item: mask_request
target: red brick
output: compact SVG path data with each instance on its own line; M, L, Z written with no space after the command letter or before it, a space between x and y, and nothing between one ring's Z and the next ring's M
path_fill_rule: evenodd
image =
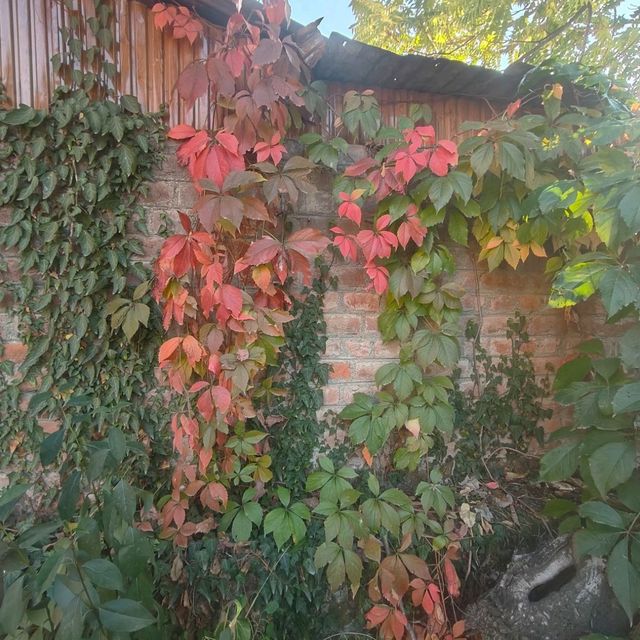
M383 360L357 360L355 363L355 373L353 380L357 382L374 382L376 371L389 361Z
M324 311L326 312L333 311L341 309L342 305L342 293L335 291L330 291L325 294L324 299Z
M167 207L173 204L174 197L175 183L163 181L158 181L148 184L148 194L139 200L143 204L149 204L161 207Z
M181 183L176 186L175 197L175 206L181 210L188 210L192 208L196 201L197 197L197 193L194 187L191 183Z
M374 314L368 314L364 315L364 331L378 331L378 313Z
M372 355L374 344L371 340L361 339L347 339L343 341L343 348L344 350L342 354L345 357L367 357Z
M355 393L363 393L370 394L376 392L376 387L374 383L349 383L349 384L340 384L340 400L342 404L347 404L352 403Z
M365 289L369 285L370 281L363 266L361 265L338 265L333 268L333 274L338 278L338 285L340 289L349 288Z
M8 207L4 207L0 208L0 225L7 225L11 221L12 213L10 208Z
M364 311L378 311L380 307L380 297L374 293L358 292L344 293L344 303L346 308Z
M344 356L344 348L342 340L338 337L334 336L329 336L327 340L325 351L325 355L329 357Z
M329 313L325 315L325 319L328 333L350 334L359 333L361 330L361 317L355 314L341 314Z
M22 343L13 342L2 345L3 354L1 360L9 360L18 363L23 362L26 357L28 350L28 346Z
M347 361L339 361L331 363L331 367L329 379L332 380L347 380L351 378L352 371L350 363Z
M329 385L324 388L323 393L324 401L324 405L331 406L339 404L340 396L340 387L335 385Z

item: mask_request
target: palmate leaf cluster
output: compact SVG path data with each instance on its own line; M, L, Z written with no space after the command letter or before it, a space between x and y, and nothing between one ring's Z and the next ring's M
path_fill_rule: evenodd
M70 84L56 88L47 109L3 106L0 115L0 205L10 210L10 220L0 231L0 243L12 269L4 276L3 298L14 314L19 338L28 345L26 357L18 367L3 361L0 386L3 466L11 470L11 486L0 496L0 561L3 571L3 598L0 607L0 633L5 637L36 638L91 638L120 636L142 630L162 630L167 615L155 604L154 559L158 546L134 525L134 514L143 503L151 506L153 494L166 479L155 472L169 445L161 429L164 425L163 400L154 394L158 315L151 311L147 289L148 269L140 262L146 214L138 201L161 158L165 133L160 114L144 114L134 96L113 97L100 81L106 79L95 55L99 46L84 51L71 25L64 34L70 53L62 70ZM96 1L96 15L90 26L101 41L110 23L110 7ZM49 426L49 435L44 434L37 419ZM81 71L80 58L93 70ZM29 500L38 510L28 512Z

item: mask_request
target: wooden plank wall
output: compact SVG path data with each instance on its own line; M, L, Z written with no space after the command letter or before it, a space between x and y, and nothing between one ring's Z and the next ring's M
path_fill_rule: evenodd
M174 90L179 71L192 60L205 57L213 42L222 35L220 28L207 24L204 38L191 45L185 40L177 41L156 29L149 6L137 0L112 0L114 9L114 26L115 44L111 53L120 73L115 87L119 93L136 95L146 110L157 111L163 103L169 105L170 123L185 122L198 127L211 125L206 97L196 102L192 109L186 110ZM61 50L62 42L59 30L68 23L69 13L60 0L0 0L0 77L13 104L27 104L40 108L46 106L49 95L58 82L51 69L50 58ZM494 114L492 108L486 101L460 97L431 95L425 93L379 89L373 88L382 107L384 123L393 125L401 115L406 115L411 103L428 103L432 108L437 132L440 137L453 137L460 122L467 120L486 120ZM330 107L327 127L329 135L334 135L334 119L340 113L344 92L353 87L331 84L328 92ZM79 11L81 24L94 13L93 0L74 0L74 10ZM85 45L93 44L90 33L84 33Z
M493 105L484 99L432 94L414 91L384 89L373 87L351 87L336 83L331 83L328 87L327 96L329 105L326 126L331 135L335 133L335 118L341 114L344 94L351 89L363 90L369 88L373 90L381 108L383 122L390 126L395 126L399 118L408 115L411 104L426 104L430 106L432 113L432 123L439 138L455 138L461 123L469 120L478 121L485 121L492 118L504 109L504 105Z

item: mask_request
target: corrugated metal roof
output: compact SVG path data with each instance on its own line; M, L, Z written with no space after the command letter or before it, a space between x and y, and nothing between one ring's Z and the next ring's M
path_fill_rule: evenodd
M324 54L314 69L314 76L319 79L363 86L404 89L440 94L479 97L498 100L512 100L515 96L526 67L501 72L448 59L414 55L401 55L332 33L327 42Z
M491 100L510 101L516 96L518 86L524 74L529 67L525 65L502 72L447 59L416 55L401 55L351 39L333 32L330 37L325 39L325 51L313 71L314 78L330 82L338 82L363 87L396 88L438 94L486 98ZM235 10L235 3L230 0L192 0L182 3L196 8L202 16L219 24ZM248 14L262 6L257 0L243 0L243 11ZM292 21L290 28L291 33L302 26Z

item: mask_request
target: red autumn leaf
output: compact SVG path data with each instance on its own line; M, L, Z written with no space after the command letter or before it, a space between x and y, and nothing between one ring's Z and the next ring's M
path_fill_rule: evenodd
M179 529L183 525L186 517L185 509L177 504L173 510L173 520Z
M281 138L279 133L275 133L269 142L259 142L255 145L254 150L256 153L258 163L267 161L271 158L274 165L278 165L282 159L283 155L286 151L286 148L281 143Z
M238 273L244 270L250 266L254 266L271 262L278 254L282 247L281 243L273 238L265 237L253 242L249 247L242 258L236 262L234 273Z
M182 337L174 337L164 342L161 346L159 350L158 357L160 363L170 358L176 350L182 341Z
M182 124L178 124L170 129L167 134L170 139L180 140L193 137L196 133L196 129L190 125Z
M452 628L452 633L454 638L458 638L462 637L465 631L465 622L464 620L460 620L455 623L454 624Z
M202 97L207 91L209 84L209 79L204 64L200 61L194 61L181 72L176 85L178 93L181 98L185 100L187 108L190 108L198 98Z
M436 149L433 151L429 160L429 167L434 174L441 177L446 176L449 170L449 166L455 166L458 162L458 156L457 145L453 142L449 140L440 140L437 144Z
M202 360L206 353L204 349L197 339L190 335L184 337L182 344L182 349L186 356L189 363L192 368L198 362Z
M460 581L455 568L451 560L447 557L444 558L444 572L448 593L454 598L460 597Z
M344 170L344 175L348 177L356 177L364 175L368 171L374 167L378 166L378 162L373 158L367 157L363 159L352 164Z
M517 99L517 100L509 104L506 109L505 112L507 118L512 118L519 109L520 109L521 105L521 99Z
M381 632L384 638L394 638L394 640L402 640L406 626L408 622L406 617L400 610L395 609L391 615L384 622L381 627Z
M362 212L360 206L357 204L357 200L363 195L364 191L363 189L357 189L350 194L343 192L339 192L339 197L342 202L338 208L338 212L339 216L348 218L358 225L360 225L362 217Z
M391 217L387 214L379 217L375 224L375 230L364 230L359 232L356 237L368 261L372 261L375 257L384 258L390 257L392 249L397 248L398 244L398 239L395 234L385 229L391 221Z
M235 317L239 316L242 310L243 300L242 291L238 288L229 284L223 284L218 291L219 291L219 298L222 305Z
M206 506L215 511L222 512L226 507L228 500L228 493L226 488L220 482L210 482L204 489L200 495L201 502Z
M407 218L399 227L397 233L398 240L401 246L405 249L411 239L420 248L427 233L427 229L422 223L417 215L417 208L412 204L407 213Z
M368 276L371 280L374 289L378 295L382 295L386 290L388 285L389 273L388 269L382 265L378 265L372 262L368 262L365 266L366 271Z
M357 260L358 245L355 236L350 234L346 234L342 228L336 226L330 229L336 236L333 241L333 243L339 250L342 256L346 259L353 261Z
M262 66L275 63L280 57L282 53L282 42L279 40L263 39L253 52L252 60L254 65Z
M405 140L414 150L420 147L429 146L433 145L435 138L435 132L434 127L430 125L420 126L411 129L406 129L403 134Z
M407 183L414 177L419 170L427 166L429 159L429 153L424 151L419 151L410 147L406 149L401 149L397 151L391 156L390 160L395 163L394 172L399 176Z
M210 462L213 456L213 452L211 448L202 448L198 454L199 462L199 466L200 472L204 475L206 472ZM205 504L203 499L203 495L205 492L201 493L201 501Z
M269 23L275 25L279 25L286 21L288 22L290 9L288 2L285 0L268 0L264 2L264 8L265 14Z
M367 628L371 629L383 623L392 611L391 608L384 605L375 605L365 614L365 618L367 622Z
M221 189L227 176L233 171L243 171L245 167L244 159L239 155L238 150L239 145L238 140L234 134L223 130L217 133L215 138L218 143L211 146L207 155L205 164L207 176Z
M329 239L318 230L310 228L303 228L289 235L286 241L286 246L288 250L292 250L310 257L315 257L324 251L330 242Z
M232 97L235 93L236 88L235 81L228 64L219 56L215 55L208 58L206 65L208 77L214 88L214 91L226 97Z
M215 404L215 405L222 414L226 414L228 412L231 405L231 400L232 400L230 392L225 388L219 385L211 388L211 395Z

